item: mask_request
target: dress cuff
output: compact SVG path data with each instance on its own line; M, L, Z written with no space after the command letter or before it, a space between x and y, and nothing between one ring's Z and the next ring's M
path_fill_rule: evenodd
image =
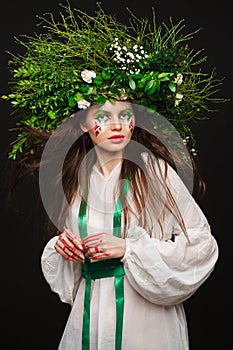
M129 238L127 238L125 239L126 243L126 250L124 255L121 260L121 262L122 262L124 263L128 257L130 253L131 243Z
M145 230L142 228L138 226L137 226L130 229L129 230L127 236L126 240L125 238L126 244L126 250L124 255L122 259L121 260L123 263L129 258L131 250L132 243L137 241L139 240L143 237L148 236Z

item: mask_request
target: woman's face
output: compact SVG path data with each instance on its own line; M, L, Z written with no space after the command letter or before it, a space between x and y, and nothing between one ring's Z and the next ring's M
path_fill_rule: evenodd
M117 101L114 104L107 100L104 105L98 106L94 106L90 107L87 113L86 121L81 127L83 131L88 132L92 141L94 145L99 147L104 150L111 152L118 152L123 150L130 140L134 129L135 121L133 110L129 102Z

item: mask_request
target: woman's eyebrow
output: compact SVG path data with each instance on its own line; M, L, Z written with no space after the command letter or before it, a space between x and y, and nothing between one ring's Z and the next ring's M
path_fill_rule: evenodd
M119 112L122 113L124 113L122 112L130 114L130 116L134 114L133 110L131 108L127 108Z
M98 110L97 112L96 110L95 116L94 114L93 118L97 118L101 115L107 115L112 114L108 111L104 110Z

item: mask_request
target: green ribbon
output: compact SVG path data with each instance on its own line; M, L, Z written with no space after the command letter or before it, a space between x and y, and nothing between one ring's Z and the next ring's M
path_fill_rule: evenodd
M116 202L113 218L113 234L118 237L121 237L121 225L122 207L122 202L121 197L122 195L121 192ZM125 179L124 182L123 192L125 199L129 188L130 184L129 180Z
M91 288L91 280L96 279L110 277L114 277L115 294L116 304L116 320L115 343L115 350L121 350L122 338L124 303L124 275L125 273L123 265L119 258L109 259L93 263L91 263L89 258L86 258L82 266L82 274L86 281L85 287L84 306L82 336L82 350L90 350L90 310ZM121 193L116 202L113 218L113 234L118 237L121 237L121 226L122 206ZM87 202L84 198L80 204L78 219L78 224L80 236L82 239L88 235L87 230L86 216L87 208ZM125 179L123 191L124 196L126 197L129 187L129 181Z

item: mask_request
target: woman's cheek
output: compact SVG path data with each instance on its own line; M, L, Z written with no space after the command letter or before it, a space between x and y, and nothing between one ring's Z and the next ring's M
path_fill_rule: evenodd
M95 121L93 129L94 129L95 135L97 138L98 136L102 131L102 129L101 126L97 123L99 122Z
M135 123L134 125L134 121L132 118L129 122L129 131L132 133L134 129Z

